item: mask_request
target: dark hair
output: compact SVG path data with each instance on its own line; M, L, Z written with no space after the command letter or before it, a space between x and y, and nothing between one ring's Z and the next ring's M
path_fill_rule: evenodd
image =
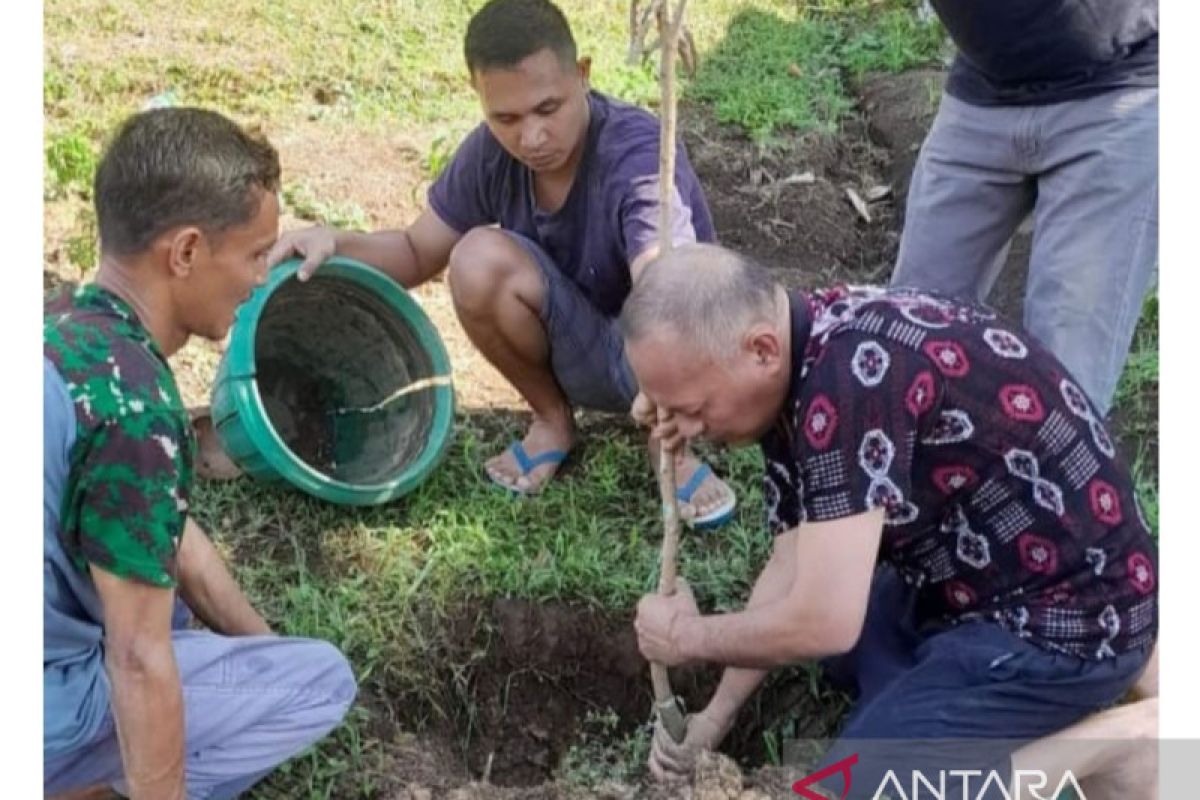
M279 189L280 167L277 151L262 137L250 134L217 112L196 108L164 108L138 113L124 122L108 147L98 167L94 182L94 199L102 250L119 256L143 252L161 233L180 225L195 225L216 233L249 221L257 213L259 199L254 189L273 192Z
M577 56L576 44L567 21L562 11L548 0L490 0L470 19L465 38L464 51L468 70L473 77L477 71L493 68L511 68L516 66L519 62L545 48L551 49L564 65L574 64Z

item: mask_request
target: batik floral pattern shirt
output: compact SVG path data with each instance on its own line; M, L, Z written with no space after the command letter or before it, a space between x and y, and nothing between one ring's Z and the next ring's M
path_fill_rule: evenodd
M792 386L782 415L761 442L766 462L765 492L770 526L776 534L808 521L834 520L883 507L885 520L880 556L918 590L918 616L924 625L943 626L988 619L1047 649L1098 660L1153 642L1157 628L1157 550L1137 502L1131 477L1097 411L1061 364L1024 331L1003 322L989 309L910 290L840 287L791 297L794 352Z

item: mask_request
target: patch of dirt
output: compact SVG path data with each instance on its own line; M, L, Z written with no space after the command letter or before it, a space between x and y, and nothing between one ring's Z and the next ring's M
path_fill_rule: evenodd
M873 189L887 185L888 153L870 142L862 122L851 120L838 137L810 134L782 137L768 148L759 147L738 130L717 124L707 109L686 104L680 108L681 124L690 159L706 191L720 243L752 256L771 269L787 284L809 287L843 281L886 282L898 243L892 195L868 204L869 221L860 216L849 197L848 189L865 198Z
M761 148L738 130L717 124L706 108L684 104L680 109L681 125L690 158L706 190L720 242L752 256L773 270L783 283L803 289L842 282L888 284L895 262L911 173L921 145L937 111L944 74L941 70L919 70L905 73L868 75L858 86L859 114L846 120L837 135L780 135L774 144ZM1002 274L986 300L1008 317L1020 322L1032 229L1027 222L1015 236ZM859 215L848 195L848 188L864 199L870 221ZM882 194L886 186L887 194L872 202L872 190Z
M332 207L360 207L372 228L401 228L413 221L425 206L425 192L428 182L421 164L429 143L423 138L400 133L370 130L326 120L290 120L264 127L263 131L278 150L285 184L302 186L313 200ZM284 228L312 224L302 220Z
M482 648L488 655L473 668L470 688L473 704L456 721L456 734L469 742L468 764L473 775L488 775L497 785L532 785L550 778L588 712L616 712L624 724L623 734L648 719L652 703L646 663L638 653L631 620L607 617L589 609L560 605L537 605L523 600L499 599L492 602L483 642L476 636L468 643L472 652ZM696 688L697 672L675 675L679 692L686 686Z
M566 784L557 770L570 745L577 743L589 714L615 713L620 722L611 734L620 738L651 721L652 698L647 664L638 651L630 618L603 614L584 607L500 598L481 608L460 609L449 622L447 663L465 665L449 670L443 689L449 717L414 740L409 735L381 729L377 733L388 745L395 781L381 796L403 798L434 796L459 797L493 796L518 798L635 797L677 797L681 787L658 787L647 781L633 786L613 783L585 788ZM816 739L830 736L841 709L817 706L804 679L770 682L744 712L723 750L746 764L762 764L762 730L788 713L810 724L797 726L797 736ZM739 769L729 756L714 757L708 777L701 768L695 785L718 784L726 794L682 795L744 799L743 788L754 786L791 786L784 770L759 770L744 785ZM672 687L690 709L702 709L715 687L721 671L711 667L672 669ZM395 724L404 729L413 723L401 711ZM388 703L385 698L373 698L368 704Z
M61 286L78 284L83 276L81 269L70 263L67 253L67 242L77 230L87 210L87 202L76 196L44 201L43 225L44 260L43 267L43 280L44 296L48 297Z
M906 200L912 172L922 143L936 115L946 74L943 70L925 69L896 74L875 74L865 77L857 88L860 112L866 121L868 134L874 143L887 151L889 164L885 174L893 187L897 214L894 222L897 233L902 229ZM1032 237L1032 221L1027 219L1014 236L1003 268L986 301L1011 320L1019 323L1022 318L1024 291Z
M183 348L169 358L170 364L185 405L191 408L209 405L211 401L211 392L218 367L228 344L228 338L219 342L214 342L194 337Z

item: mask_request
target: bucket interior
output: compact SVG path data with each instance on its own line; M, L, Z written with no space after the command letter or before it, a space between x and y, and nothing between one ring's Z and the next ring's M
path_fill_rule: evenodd
M256 379L269 421L281 440L294 454L318 472L342 482L363 485L383 483L394 479L418 458L431 433L435 407L434 387L419 389L377 406L398 391L434 374L432 361L401 314L370 291L348 280L317 274L304 283L291 279L280 286L267 301L258 321L255 344Z

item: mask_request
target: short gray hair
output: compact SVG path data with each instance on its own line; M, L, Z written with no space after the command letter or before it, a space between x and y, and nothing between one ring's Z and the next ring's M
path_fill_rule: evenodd
M736 355L742 335L755 323L777 321L779 287L766 268L747 257L716 245L695 243L681 246L647 264L624 304L619 321L621 331L626 341L637 341L653 329L668 328L719 362L727 360Z

